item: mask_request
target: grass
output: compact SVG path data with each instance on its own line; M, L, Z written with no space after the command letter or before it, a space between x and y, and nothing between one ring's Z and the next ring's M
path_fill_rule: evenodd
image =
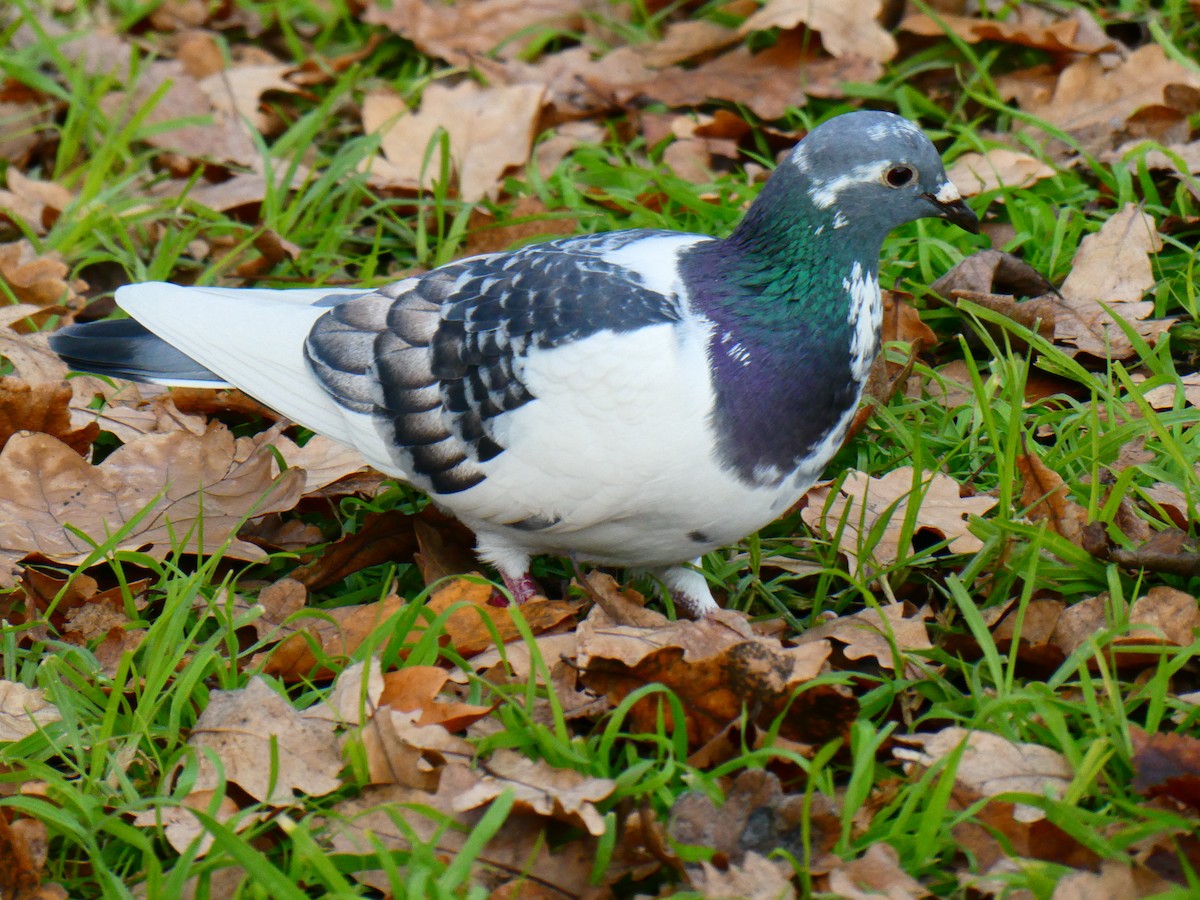
M979 819L983 802L961 804L954 792L954 758L918 774L904 774L888 752L899 735L958 725L1061 751L1074 774L1062 799L1023 794L1053 825L1104 859L1127 859L1140 842L1196 835L1194 815L1143 799L1134 789L1130 726L1195 735L1200 712L1178 695L1195 685L1199 645L1152 648L1150 664L1122 668L1112 639L1129 633L1129 605L1156 584L1196 593L1195 579L1123 569L1095 558L1027 515L1017 459L1029 448L1062 477L1090 519L1112 526L1119 499L1164 481L1184 492L1190 521L1200 487L1200 418L1181 396L1169 411L1149 407L1128 375L1135 368L1163 385L1176 382L1190 351L1172 336L1128 359L1085 366L1050 342L979 306L948 307L929 295L928 284L985 242L924 221L895 232L884 247L884 283L911 294L942 342L914 366L917 377L936 380L947 360L966 361L971 400L950 408L929 396L892 399L830 466L880 475L909 464L922 473L943 472L999 499L992 513L971 525L984 547L969 557L946 555L943 543L927 543L871 580L846 569L835 542L809 533L796 514L703 561L705 573L735 608L803 630L823 612L846 613L899 598L935 606L935 649L912 657L922 675L878 666L830 676L853 687L862 708L845 746L834 743L804 755L783 747L749 748L715 770L692 766L678 732L636 733L629 721L630 699L589 728L567 722L553 695L531 683L499 685L472 679L467 700L495 704L498 728L476 742L481 758L502 747L619 784L602 808L608 828L596 866L612 854L620 811L645 804L663 818L687 789L721 796L724 776L774 763L798 773L791 789L833 800L841 810L834 851L849 860L882 841L896 848L902 867L938 896L964 896L959 825ZM366 787L364 752L351 735L345 789L283 810L251 805L224 822L214 805L197 815L215 844L207 854L174 851L161 828L134 826L133 816L181 807L199 763L187 738L213 691L241 688L254 673L246 663L270 641L238 639L252 615L227 601L242 583L283 573L292 563L278 559L266 573L221 561L117 552L106 577L120 585L149 572L151 605L128 611L146 638L107 671L93 648L7 626L0 637L4 679L41 688L63 718L0 748L0 809L44 822L51 840L44 876L78 897L232 896L227 866L254 873L236 888L236 897L368 896L353 874L378 867L400 896L484 897L471 866L511 815L511 798L497 799L450 858L430 839L368 859L331 851L328 819L336 802ZM377 283L463 254L471 211L442 186L419 198L376 193L360 169L375 147L347 113L369 88L387 84L412 97L446 70L394 36L311 92L279 104L287 127L258 150L280 179L303 163L309 172L296 191L270 191L254 220L213 212L181 196L150 197L145 188L165 177L146 139L169 126L147 124L155 99L113 121L101 111L101 97L141 77L144 60L128 71L90 72L45 31L0 57L5 77L45 94L53 149L29 171L70 188L78 199L44 236L22 229L39 252L61 254L75 276L100 284L152 279L225 282L263 231L285 236L305 252L273 269L269 283ZM1030 188L1000 191L973 201L1013 227L1003 246L1057 282L1067 274L1079 242L1128 202L1184 223L1156 259L1155 314L1197 319L1194 182L1088 160ZM609 142L578 148L546 179L532 166L508 179L502 201L486 204L500 225L510 222L518 198L534 197L587 232L639 226L726 234L757 187L736 170L700 186L677 177L616 117ZM854 86L847 101L814 101L782 125L805 128L862 100L918 118L950 159L986 147L985 128L1013 135L1037 155L1047 137L1067 137L1000 102L995 77L1045 58L1039 51L946 39L895 61L879 83ZM1036 671L1018 640L1001 648L988 625L988 612L1009 601L1021 616L1042 596L1077 601L1108 593L1109 624L1049 671ZM373 31L342 5L239 1L235 7L262 15L272 50L286 58L333 57L364 46ZM325 661L336 671L376 653L398 664L462 664L437 647L438 624L417 637L415 604L350 658ZM401 563L367 569L312 599L317 609L379 599L397 582L409 597L423 589L414 567ZM1185 60L1200 47L1200 29L1179 0L1156 6L1128 0L1115 11L1132 22L1149 22L1172 54ZM1008 890L1047 899L1070 867L1055 859L1026 859L1003 875ZM352 528L368 512L421 504L400 487L373 501L343 501L337 526ZM143 24L157 4L112 0L94 6L121 29ZM642 41L658 36L669 16L633 4L635 14L620 27ZM1065 380L1073 390L1030 401L1026 384L1046 372ZM327 682L276 688L301 709L327 696ZM1153 461L1107 474L1122 447L1141 439ZM768 556L793 556L817 574L797 575L762 563ZM0 40L35 20L35 6L23 0ZM1174 896L1194 896L1199 876L1180 850L1183 883ZM546 560L540 573L549 583L571 576L566 561ZM817 892L820 881L799 863L802 892ZM958 99L922 89L932 75ZM665 687L642 689L677 704ZM533 714L548 701L549 720Z

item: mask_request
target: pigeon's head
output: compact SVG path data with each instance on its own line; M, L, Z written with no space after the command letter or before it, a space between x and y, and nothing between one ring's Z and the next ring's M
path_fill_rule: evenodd
M881 111L859 111L836 117L813 129L796 147L782 165L792 167L803 176L801 181L813 206L833 215L835 229L851 224L884 233L902 224L924 217L941 217L973 233L979 233L979 221L947 176L938 151L920 129L904 117Z

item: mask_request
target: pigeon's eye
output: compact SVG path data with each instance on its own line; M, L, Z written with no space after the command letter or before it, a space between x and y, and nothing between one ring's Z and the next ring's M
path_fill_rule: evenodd
M887 185L894 188L899 188L911 182L915 176L913 169L907 166L896 166L888 169L884 176L884 180Z

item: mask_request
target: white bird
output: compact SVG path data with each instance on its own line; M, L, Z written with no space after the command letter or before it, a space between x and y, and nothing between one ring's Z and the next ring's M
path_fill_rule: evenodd
M565 238L508 252L467 258L381 288L272 290L137 284L118 289L116 303L133 318L74 325L51 336L52 347L78 370L172 385L234 386L307 428L359 449L373 467L419 487L476 532L478 556L494 565L518 603L537 591L528 571L532 555L557 554L648 571L660 577L684 612L697 617L717 608L697 559L762 527L793 505L820 475L847 432L880 340L879 256L887 232L919 217L941 217L976 232L979 221L948 180L936 148L914 124L889 113L857 111L815 127L774 172L738 227L727 239L646 229Z

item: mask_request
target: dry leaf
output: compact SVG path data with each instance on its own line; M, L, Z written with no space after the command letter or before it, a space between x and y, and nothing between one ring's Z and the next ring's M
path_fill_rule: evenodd
M457 810L457 800L475 787L481 776L460 763L450 763L442 771L436 793L395 785L368 788L355 798L336 804L335 816L326 827L334 852L358 855L375 854L384 849L408 849L414 840L431 844L439 855L457 856L485 810ZM509 881L513 872L522 872L528 879L557 890L564 896L580 896L588 889L597 847L589 840L573 840L552 851L545 837L548 826L561 830L561 825L550 826L545 818L517 809L510 814L503 827L475 856L472 883L490 887ZM353 877L382 891L389 891L389 881L383 872L357 871ZM627 870L616 864L604 874L604 884L619 880ZM444 827L447 818L462 827Z
M1194 811L1200 810L1200 740L1185 734L1164 733L1150 734L1132 724L1128 730L1133 750L1134 781L1133 788L1147 798L1164 796Z
M868 900L872 898L885 897L889 900L906 900L930 896L930 892L901 868L898 853L890 844L879 842L871 845L863 856L833 869L829 876L830 891L839 897L848 900Z
M99 543L125 526L128 530L115 547L144 550L160 559L176 547L211 552L229 541L223 552L231 558L258 559L262 551L233 537L246 516L289 509L300 499L302 473L294 469L277 476L274 458L268 448L272 433L236 440L225 426L215 422L201 438L185 432L147 436L119 448L95 467L62 442L47 435L22 432L11 438L0 453L0 550L41 554L56 561L78 563L91 554L94 546L74 532L75 528Z
M762 8L743 23L739 32L744 36L752 31L774 28L791 29L803 24L820 33L822 46L834 57L861 56L882 63L894 57L897 51L895 39L878 22L883 5L882 0L769 0Z
M868 558L880 566L886 567L909 555L912 549L900 546L907 505L912 502L914 469L902 466L877 479L857 471L850 471L840 485L837 495L830 500L831 483L814 487L808 494L808 505L802 512L803 519L810 526L832 537L842 528L841 552L848 554L854 571ZM915 516L915 532L927 528L949 541L950 552L969 553L980 549L984 544L967 529L970 516L984 514L998 502L989 496L961 497L959 484L943 473L928 473L929 477L916 484L915 491L919 508ZM881 520L886 523L877 543L865 548L863 542Z
M820 674L831 649L826 641L795 648L783 648L777 639L756 636L742 615L722 609L700 621L684 621L649 627L613 624L599 605L578 628L578 661L584 684L597 693L607 695L614 706L643 685L654 683L669 687L682 703L688 737L693 747L705 744L748 710L753 720L766 728L779 714L785 714L779 733L787 739L807 743L821 743L840 734L857 707L852 698L825 684L797 693L797 688ZM652 695L637 702L631 710L631 719L638 730L654 731L660 716L660 699ZM661 703L661 715L671 720L670 708Z
M609 796L618 786L613 780L586 776L574 770L553 767L543 760L531 760L514 750L499 749L481 766L479 780L469 789L458 795L452 804L455 811L461 812L475 809L507 791L512 792L516 805L582 828L596 837L605 833L604 819L594 805Z
M440 146L435 143L430 154L430 143L441 129L446 133L462 200L470 202L496 196L502 177L508 168L522 166L529 158L538 118L546 97L542 85L530 84L486 88L465 80L454 86L432 83L423 92L420 111L410 112L400 95L381 91L368 94L363 103L363 124L365 133L381 132L382 157L372 159L370 169L373 180L390 187L418 189L437 179L441 170Z
M1080 547L1083 543L1083 530L1088 521L1087 510L1070 499L1068 487L1062 478L1045 464L1036 453L1027 447L1016 457L1016 465L1023 479L1022 492L1022 504L1027 510L1028 518L1034 522L1045 521L1051 530Z
M706 898L727 898L741 900L792 900L797 896L792 881L794 872L791 864L781 859L769 859L764 855L754 852L746 853L741 863L731 865L725 870L719 869L710 862L702 861L699 866L701 872L690 875L692 886Z
M162 88L167 87L153 107L144 113L140 123L142 139L155 147L177 153L188 159L238 164L251 168L260 167L259 153L249 135L250 127L231 113L217 109L199 82L188 74L181 62L174 60L160 60L143 65L138 78L128 93L110 95L102 100L101 107L113 119L126 119L136 112L141 113ZM212 120L207 123L179 122L184 119ZM156 127L175 122L171 128Z
M1094 152L1110 149L1127 120L1142 107L1166 104L1166 89L1172 85L1200 88L1200 73L1168 58L1160 44L1149 42L1133 51L1110 68L1101 57L1086 56L1075 61L1057 76L1049 90L1042 84L1032 83L1021 73L998 77L997 84L1006 99L1016 97L1024 110L1065 131L1082 143L1084 149Z
M0 867L0 896L8 900L66 900L66 893L59 885L42 885L42 871L48 859L49 838L46 826L41 820L30 818L20 818L10 822L8 815L0 817L0 857L3 863Z
M55 706L47 701L41 688L29 688L17 682L0 679L0 741L9 742L16 741L35 733L50 723L61 720L61 715Z
M777 775L761 769L744 769L727 785L725 800L718 806L707 794L693 791L679 795L672 806L668 831L671 839L678 844L710 848L732 866L742 866L753 856L764 857L778 850L786 850L793 859L805 859L811 872L819 873L839 861L831 852L842 831L832 805L824 795L816 793L807 799L803 793L784 793ZM714 884L712 869L689 866L688 875L696 886ZM765 885L788 884L792 869L777 869L772 876L760 866L751 864L754 869L762 869Z
M0 380L0 449L18 431L35 431L54 436L80 455L86 452L100 432L99 426L93 422L78 428L73 427L70 406L74 391L67 382L44 382L31 385L14 376L2 376Z
M378 658L372 656L369 660L356 662L348 666L339 673L329 694L302 712L303 717L322 719L337 725L359 725L373 716L381 704L380 697L384 690L385 677L382 672Z
M1154 312L1154 301L1142 299L1156 284L1151 257L1163 248L1154 218L1128 203L1125 208L1108 219L1098 232L1084 237L1074 258L1071 271L1061 287L1062 303L1069 316L1057 315L1055 321L1055 339L1075 344L1078 350L1102 358L1126 358L1135 351L1122 330L1114 325L1113 315L1119 315L1149 340L1165 331L1172 320L1141 321Z
M40 181L26 177L14 166L10 166L6 173L8 190L0 191L0 213L6 214L10 219L15 216L25 222L34 233L44 235L52 227L61 214L74 199L72 192L52 182Z
M338 658L350 655L377 629L406 605L406 601L394 594L376 603L345 606L320 611L318 615L296 617L280 627L280 633L288 635L278 647L252 658L252 665L264 664L262 671L288 682L315 677L320 658Z
M0 244L0 277L20 302L42 307L57 304L71 304L77 301L79 293L87 289L87 283L77 279L68 281L69 268L54 251L38 253L28 240L23 239L13 243ZM1 345L0 352L9 355Z
M998 41L1063 53L1099 54L1117 47L1087 9L1074 9L1064 18L1049 10L1028 5L1020 5L1011 9L1012 15L1008 20L974 18L942 12L936 20L925 14L909 15L900 25L900 29L917 34L934 37L942 35L945 27L966 42Z
M338 775L343 765L334 735L334 725L317 719L302 717L289 702L273 691L261 677L254 676L243 690L213 690L208 705L197 720L188 741L190 747L215 753L222 766L218 771L205 752L197 752L198 771L193 789L199 791L216 789L227 779L239 786L258 801L274 806L290 806L297 802L295 791L314 796L328 794L342 786Z
M132 822L134 826L161 828L166 841L179 853L184 855L196 841L196 857L204 857L212 847L215 838L194 814L193 810L203 812L237 833L249 828L262 818L264 814L239 815L239 805L229 796L210 790L198 790L188 794L179 806L158 806L140 811L134 815Z
M363 18L367 23L382 25L414 43L422 51L458 66L469 67L477 57L488 55L494 50L500 59L517 58L535 35L548 31L578 31L583 23L584 4L577 0L479 0L466 4L446 4L431 0L392 0L386 4L375 1L367 3Z
M878 609L868 608L854 614L843 616L808 629L793 640L798 646L821 640L835 640L845 645L841 653L850 661L872 656L883 668L894 670L899 662L895 653L907 654L912 651L924 651L933 649L925 623L932 616L927 606L917 611L908 603L893 603ZM905 667L905 675L914 679L922 677L922 666L910 662Z
M384 686L378 702L398 711L419 713L418 726L440 725L452 732L461 730L494 710L495 704L485 706L456 702L448 702L439 698L442 689L450 679L450 672L438 666L407 666L384 675Z
M990 797L1009 792L1016 792L1061 797L1073 779L1073 772L1065 756L1049 748L1035 744L1014 742L997 735L950 726L940 732L897 736L896 741L919 748L897 747L892 750L898 759L928 768L956 752L961 745L967 744L955 771L956 782L980 795ZM1046 814L1035 806L1018 805L1016 819L1028 823L1043 819Z
M1031 155L1006 148L994 148L982 153L968 153L958 157L946 174L964 196L972 196L1006 187L1012 189L1027 187L1043 179L1053 177L1057 174L1056 170Z

